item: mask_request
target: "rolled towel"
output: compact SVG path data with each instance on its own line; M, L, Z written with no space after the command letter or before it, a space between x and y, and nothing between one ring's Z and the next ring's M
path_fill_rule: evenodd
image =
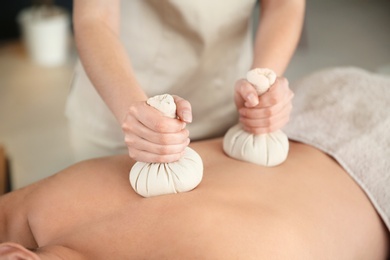
M149 197L167 194L186 192L191 190L198 186L202 179L203 175L203 163L201 158L197 152L186 146L185 152L182 158L175 162L169 163L154 163L136 162L130 171L129 178L131 185L138 194L144 197ZM160 111L166 116L172 118L176 118L176 106L173 97L167 94L159 95L148 99L147 103Z
M289 144L287 136L280 130L265 134L254 134L246 132L239 123L229 129L225 135L223 141L223 148L226 154L233 158L240 160L249 162L264 166L275 166L281 164L286 160L289 148ZM258 95L263 95L276 80L276 75L272 70L256 68L248 72L246 76L247 80L256 88Z

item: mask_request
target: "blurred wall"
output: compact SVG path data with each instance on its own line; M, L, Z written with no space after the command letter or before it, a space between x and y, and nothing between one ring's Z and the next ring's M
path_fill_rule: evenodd
M40 2L36 0L0 0L0 41L16 39L19 38L20 34L19 27L16 20L17 15L22 9L32 5L32 3ZM72 5L72 0L56 0L52 1L57 5L65 8L71 12L73 4Z

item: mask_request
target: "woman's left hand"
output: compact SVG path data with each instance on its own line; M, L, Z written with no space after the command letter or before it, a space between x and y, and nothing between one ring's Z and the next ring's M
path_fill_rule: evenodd
M235 85L235 101L239 114L239 120L244 130L254 134L260 134L269 133L280 129L287 124L292 108L292 99L294 95L289 86L288 80L283 77L278 77L273 85L265 93L260 96L258 96L254 87L247 80L243 79L238 80Z

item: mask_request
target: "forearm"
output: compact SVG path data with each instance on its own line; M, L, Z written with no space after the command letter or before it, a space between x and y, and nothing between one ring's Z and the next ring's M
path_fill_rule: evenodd
M282 76L297 46L301 33L304 17L304 12L305 4L304 0L288 0L284 1L280 0L263 0L261 3L259 25L256 34L254 49L254 59L252 64L252 68L261 67L269 68L275 71L277 75Z
M86 16L84 11L88 11L88 4L82 2L77 5L76 0L74 21L75 29L75 39L80 58L88 76L98 92L119 122L121 122L130 105L134 102L142 100L146 100L147 97L139 85L134 75L130 61L124 48L119 38L119 13L104 13L93 11Z

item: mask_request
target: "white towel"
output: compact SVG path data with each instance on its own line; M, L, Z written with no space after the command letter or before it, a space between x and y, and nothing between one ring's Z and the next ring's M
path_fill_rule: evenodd
M390 77L372 73L355 67L344 67L323 70L312 74L295 83L291 87L296 94L293 103L294 108L289 123L283 130L290 139L306 143L318 148L336 159L366 193L387 227L390 231Z

